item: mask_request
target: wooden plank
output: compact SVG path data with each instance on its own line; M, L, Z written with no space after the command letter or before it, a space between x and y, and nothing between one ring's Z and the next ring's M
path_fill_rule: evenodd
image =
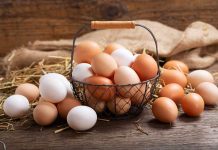
M71 38L73 33L75 33L82 24L88 23L92 20L123 20L146 19L158 21L171 26L182 30L193 21L200 20L210 23L218 28L218 1L210 0L164 0L166 1L158 0L155 1L151 0L125 0L121 1L113 0L82 0L78 1L62 0L39 0L35 1L27 0L17 0L13 1L9 0L5 0L0 2L0 56L3 55L12 49L20 46L30 41L41 40L50 40L66 38Z
M82 133L77 133L73 130L69 129L57 134L53 134L60 122L57 121L56 124L51 127L46 127L41 130L41 126L36 125L33 121L29 121L24 127L17 126L17 130L13 131L0 131L0 141L4 141L8 149L17 149L15 150L24 149L30 150L34 149L50 149L54 150L59 149L109 149L107 150L115 149L119 150L124 149L130 149L145 150L143 149L155 150L159 149L164 150L197 149L199 150L204 149L217 150L218 144L218 116L217 118L218 111L218 107L212 108L207 107L204 113L198 118L192 118L188 117L181 112L175 123L171 125L162 123L154 119L149 109L147 109L139 116L135 118L127 120L111 121L110 122L98 121L96 126L90 131ZM139 132L133 122L140 119L139 124L148 135ZM218 71L218 62L208 70L213 73ZM216 83L218 86L218 78L216 78Z

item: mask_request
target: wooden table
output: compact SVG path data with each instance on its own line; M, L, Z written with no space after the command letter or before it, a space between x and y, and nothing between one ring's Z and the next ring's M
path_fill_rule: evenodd
M218 107L210 108L207 107L201 117L197 118L191 118L185 115L180 110L180 114L177 120L172 124L165 124L155 120L151 113L151 111L147 109L139 116L133 119L128 120L110 121L109 122L103 121L98 121L95 127L90 131L82 133L78 133L70 129L68 129L57 134L53 133L57 128L58 123L50 127L41 128L32 121L28 121L29 128L19 127L14 131L0 131L0 141L4 141L8 149L8 150L29 149L27 150L36 149L65 149L63 150L72 149L138 149L151 149L155 150L162 149L160 150L179 149L214 149L218 150ZM212 72L217 72L218 68L218 62L215 65L208 69ZM138 124L145 132L144 134L136 128L135 120L139 120ZM218 78L216 78L216 84L218 84Z

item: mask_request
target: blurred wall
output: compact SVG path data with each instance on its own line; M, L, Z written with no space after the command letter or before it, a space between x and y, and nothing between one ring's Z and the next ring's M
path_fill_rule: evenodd
M146 19L158 21L182 30L190 23L197 20L201 20L210 23L218 28L218 0L0 0L0 56L2 56L9 52L10 50L28 43L29 41L42 40L50 40L67 38L71 38L73 34L81 25L81 24L88 23L92 20L125 20Z

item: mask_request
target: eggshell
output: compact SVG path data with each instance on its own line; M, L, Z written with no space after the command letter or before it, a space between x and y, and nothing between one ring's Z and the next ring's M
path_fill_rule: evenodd
M101 50L99 46L96 42L92 41L83 41L81 42L77 45L76 46L74 50L74 59L76 63L89 63L89 64L91 63L91 59L97 54L101 52Z
M169 123L174 122L176 119L178 115L178 109L176 105L173 101L173 100L170 99L166 97L160 97L156 99L152 105L152 112L155 118L162 122Z
M188 74L187 78L189 83L191 84L193 88L196 88L200 83L205 82L209 82L214 83L214 79L211 73L205 70L195 70Z
M155 77L156 76L158 71L158 67L156 61L155 62L154 58L147 54L143 53L144 54L139 55L135 60L132 65L133 70L135 70L142 82L143 81L148 80Z
M87 90L86 89L85 93L87 104L88 106L92 108L98 113L99 113L103 112L106 106L106 105L105 101L104 101L97 99L91 95L89 91Z
M117 86L117 89L120 95L124 97L131 97L138 91L139 87L138 86L140 85L133 85L135 86L130 85L130 86L127 84L133 84L140 83L140 80L138 76L134 70L126 66L122 66L118 68L115 72L114 76L114 80L115 84L120 85L127 85L125 86Z
M195 92L202 96L203 99L206 105L217 105L218 103L218 89L216 85L210 82L203 82L199 84L196 89Z
M187 79L185 75L181 72L177 70L173 70L163 69L161 73L160 79L164 86L165 85L172 83L176 83L183 87L183 88L186 87L187 83Z
M73 94L72 87L70 83L66 77L60 74L56 73L49 73L44 75L40 78L39 83L40 83L45 79L46 81L46 78L52 78L60 80L64 85L66 87L67 91L67 92L71 97Z
M99 99L103 101L108 101L112 99L114 97L115 93L115 87L113 86L107 86L109 85L113 85L112 81L110 79L100 76L93 76L88 78L84 81L87 83L92 84L94 85L86 85L86 87L91 94L91 95L97 99ZM102 85L100 86L97 85Z
M23 83L25 84L21 84L16 88L15 93L16 94L25 96L30 102L32 102L36 100L39 96L39 91L38 87L33 84L27 83Z
M67 95L67 90L65 86L60 80L53 78L47 78L43 80L42 80L39 86L39 90L41 95L45 100L50 102L53 103L57 103L63 100Z
M4 109L5 114L11 117L18 118L23 116L27 114L30 108L29 102L27 98L21 95L13 95L9 97L4 101L3 107L3 111Z
M150 96L150 87L145 85L147 84L145 83L143 84L138 86L139 88L134 94L131 98L131 100L132 104L139 105L143 104L144 103L148 100L149 100Z
M68 118L67 117L68 112L73 108L77 106L81 105L81 103L79 101L72 97L66 97L64 100L57 104L57 109L60 116L64 119Z
M167 97L171 99L177 104L179 104L181 99L184 97L184 90L180 85L175 83L170 83L172 84L169 84L162 88L159 93L160 97Z
M68 114L67 116L67 120L68 124L72 129L80 131L83 131L91 129L96 123L97 119L97 115L95 111L91 108L87 106L79 106L72 108Z
M57 109L55 105L49 102L41 102L34 108L33 113L33 118L36 123L40 125L45 126L52 124L56 119L58 115L58 113Z
M111 55L115 60L117 62L118 66L130 66L134 60L133 54L128 50L124 49L126 48L121 48L119 49L118 49L112 52Z
M190 93L186 95L185 95L181 101L181 106L184 112L189 116L195 117L200 116L200 115L204 110L204 101L202 97L198 94L194 93Z
M125 98L117 97L116 98L108 102L107 105L108 109L114 114L118 115L122 115L128 112L131 106L131 100L129 98Z
M72 75L72 79L77 81L84 82L85 79L94 75L93 71L92 70L91 65L86 63L81 63L77 65L76 65L73 70Z
M171 61L167 61L163 66L163 68L168 69L172 69L181 71L185 73L189 73L189 69L187 65L181 61L175 60L169 60Z
M105 47L105 48L103 52L106 53L110 54L114 51L121 48L123 48L125 47L117 43L111 43L109 44Z
M108 54L104 53L100 53L93 57L93 58L91 62L91 64L93 71L97 74L101 76L108 77L109 77L113 76L114 72L117 68L117 64L115 60Z

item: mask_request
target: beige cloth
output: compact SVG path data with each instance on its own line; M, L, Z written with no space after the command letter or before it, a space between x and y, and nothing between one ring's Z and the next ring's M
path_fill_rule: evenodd
M208 67L214 63L218 60L218 41L218 31L216 28L209 24L199 21L191 23L184 31L181 31L171 27L165 25L158 22L145 20L138 20L137 23L144 25L149 28L154 34L158 42L159 54L162 57L166 57L170 59L176 59L184 61L191 69L204 68ZM145 48L152 52L155 52L155 47L154 42L152 38L149 33L141 28L137 27L136 29L113 29L100 30L94 31L77 38L76 43L85 40L91 40L95 41L100 44L103 49L108 43L115 42L119 43L123 45L127 48L132 51L137 51ZM33 43L29 43L27 47L19 49L14 51L5 58L3 62L7 67L12 68L19 68L30 65L33 61L37 61L41 59L47 58L47 55L70 56L70 52L72 48L72 40L47 41L36 41Z

